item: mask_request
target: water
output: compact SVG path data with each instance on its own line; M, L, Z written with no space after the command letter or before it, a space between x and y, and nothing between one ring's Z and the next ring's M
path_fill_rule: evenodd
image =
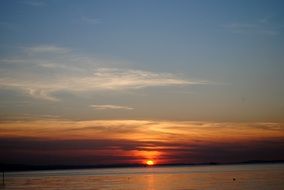
M6 187L0 187L1 190L78 190L191 190L195 189L230 190L284 190L284 164L268 164L266 165L237 165L215 166L158 167L140 168L93 169L75 170L45 171L21 172L6 173Z

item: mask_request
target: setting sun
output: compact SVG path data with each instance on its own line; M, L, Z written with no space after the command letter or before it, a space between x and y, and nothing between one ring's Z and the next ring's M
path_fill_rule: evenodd
M155 164L153 160L147 160L146 163L148 166L151 166Z

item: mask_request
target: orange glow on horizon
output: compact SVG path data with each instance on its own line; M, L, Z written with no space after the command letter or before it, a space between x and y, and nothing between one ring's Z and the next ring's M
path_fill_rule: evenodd
M178 121L156 121L154 122L150 120L93 120L79 121L48 119L42 119L44 120L18 121L6 121L1 123L0 130L1 132L0 137L18 137L52 139L58 139L58 138L66 140L83 139L111 139L137 141L137 139L146 139L153 142L172 142L178 141L182 143L188 143L199 140L206 141L222 142L249 141L256 139L257 140L267 138L284 138L284 123L225 123L204 122ZM159 151L146 149L145 151L137 151L139 156L143 156L146 159L151 159L159 156ZM176 140L169 138L168 134L178 135L180 137ZM122 131L128 131L126 133Z
M246 122L248 123L232 122L223 122L218 123L214 122L174 121L128 120L86 120L80 121L48 119L36 120L0 121L0 141L4 143L5 147L12 147L15 154L20 159L23 154L18 145L23 143L24 150L28 151L27 157L31 158L35 155L39 155L40 160L44 154L55 155L70 159L75 155L83 159L82 163L88 162L90 164L96 163L101 164L140 164L146 166L151 166L175 163L194 162L200 162L200 155L207 155L211 156L216 146L222 149L234 152L234 149L239 146L249 147L253 150L257 152L260 146L259 142L265 142L264 150L268 152L270 147L280 149L284 136L284 122L280 123ZM41 143L46 146L48 151L42 150ZM9 154L10 148L3 148ZM243 156L245 160L250 157ZM183 155L189 155L186 159ZM247 150L242 151L245 154ZM240 153L237 150L236 155ZM61 162L60 158L57 162Z

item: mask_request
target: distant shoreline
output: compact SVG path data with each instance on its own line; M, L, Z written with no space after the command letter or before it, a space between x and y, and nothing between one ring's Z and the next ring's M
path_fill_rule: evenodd
M63 170L84 169L91 169L110 168L122 168L147 167L149 167L141 164L124 164L102 165L37 165L15 164L5 164L1 163L0 166L0 171L10 172L25 171L29 171L50 170ZM250 160L248 161L241 162L221 163L212 162L204 163L188 163L166 164L162 164L154 166L155 167L160 167L181 166L204 166L223 165L227 165L254 164L275 164L284 163L284 160Z

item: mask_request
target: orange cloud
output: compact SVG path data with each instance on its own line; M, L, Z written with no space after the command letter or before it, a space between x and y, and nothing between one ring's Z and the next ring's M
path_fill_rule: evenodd
M68 159L72 162L76 162L77 158L83 162L94 163L141 163L146 159L152 159L160 163L183 162L221 161L256 159L284 159L284 154L279 154L279 151L284 148L284 123L228 123L201 122L183 121L163 121L141 120L100 120L82 121L60 120L39 120L35 121L21 121L1 122L0 131L1 151L6 152L7 160L16 159L22 156L27 159L31 157L39 157L39 160L45 160L45 155L53 155L57 161Z

